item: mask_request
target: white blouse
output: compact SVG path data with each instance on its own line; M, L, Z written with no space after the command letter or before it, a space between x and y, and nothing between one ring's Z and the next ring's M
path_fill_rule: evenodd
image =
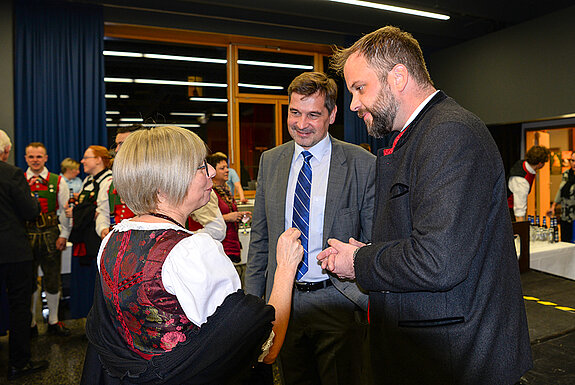
M226 297L241 288L240 279L231 261L225 254L221 243L204 233L194 233L183 229L173 224L136 222L133 218L124 220L119 224L103 239L96 262L99 270L101 255L113 231L124 232L130 230L142 230L146 231L164 229L171 229L185 231L193 235L182 240L170 251L162 267L162 282L168 293L176 296L186 316L194 325L201 326L214 313L217 307L221 305Z

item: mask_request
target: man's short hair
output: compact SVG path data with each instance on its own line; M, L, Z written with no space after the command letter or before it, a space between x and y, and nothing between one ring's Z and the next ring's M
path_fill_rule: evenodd
M190 184L206 155L206 147L203 141L194 133L183 128L175 126L159 126L149 129L137 130L127 138L115 159L113 172L114 184L119 194L131 210L138 215L154 212L157 208L159 192L165 195L169 205L179 205L184 201Z
M397 64L404 64L409 73L416 81L422 87L432 86L433 84L426 66L422 51L418 42L410 33L403 31L396 27L390 26L386 26L364 36L350 47L346 49L336 49L332 57L330 67L340 74L343 74L343 70L346 62L351 55L357 53L364 57L370 67L377 73L380 78L380 82L384 80L390 70Z
M141 124L132 124L134 125L124 126L119 126L117 129L116 134L129 133L134 132L141 129L146 128Z
M44 149L46 154L47 154L47 149L45 145L43 143L39 142L31 142L24 148L27 149L29 147L39 148L43 148Z
M545 163L549 161L550 152L549 149L543 146L533 146L528 150L526 154L525 159L530 165L537 165L541 163Z
M9 137L5 131L0 129L0 153L3 153L10 149L12 145Z
M330 78L325 74L321 72L304 72L296 77L291 83L288 88L288 97L291 102L291 96L294 92L301 95L308 96L315 94L317 92L324 96L325 101L324 104L330 115L335 107L337 100L337 86L334 80Z
M61 167L61 173L64 173L69 170L78 170L80 167L80 162L68 157L63 160L62 161L60 165Z

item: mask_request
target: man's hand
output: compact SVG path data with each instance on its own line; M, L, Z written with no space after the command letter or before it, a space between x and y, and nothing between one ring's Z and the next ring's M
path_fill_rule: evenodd
M104 228L106 229L103 229L100 235L101 237L101 239L103 239L107 236L110 231L110 229L108 228Z
M66 249L67 245L67 239L62 237L58 237L56 241L56 248L60 251L62 251Z
M345 243L335 239L329 239L327 243L331 246L318 254L317 258L321 263L322 268L328 270L341 278L350 279L355 279L355 274L353 256L356 249L365 245L364 243L359 242L352 238L349 239L350 243Z

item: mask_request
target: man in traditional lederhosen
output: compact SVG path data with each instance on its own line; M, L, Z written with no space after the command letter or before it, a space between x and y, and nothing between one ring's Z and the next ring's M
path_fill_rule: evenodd
M64 210L67 206L69 198L69 189L63 178L57 174L50 173L45 166L48 157L46 147L42 143L34 142L27 145L25 158L28 165L26 176L32 192L38 199L41 205L41 213L35 221L28 222L27 229L36 264L42 268L44 289L46 293L47 304L49 312L48 325L48 333L61 336L68 336L70 331L58 318L58 310L61 287L61 253L66 247L68 237L70 233L70 219L66 217ZM37 289L32 298L32 314L31 335L37 335L37 328L35 316L39 290Z

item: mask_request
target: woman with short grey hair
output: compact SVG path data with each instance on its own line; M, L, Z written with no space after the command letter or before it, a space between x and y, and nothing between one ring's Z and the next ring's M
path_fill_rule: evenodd
M235 268L224 252L221 244L206 234L189 232L183 225L189 214L209 201L215 170L205 162L206 146L196 134L179 127L165 126L134 132L126 139L114 162L114 183L119 194L136 216L117 224L104 240L98 256L100 279L97 284L94 306L87 320L86 331L90 342L86 356L82 383L142 383L209 383L228 384L240 382L244 373L259 359L267 363L274 362L283 341L289 317L294 276L303 253L297 229L288 229L278 241L278 267L275 284L268 305L260 299L243 293Z

